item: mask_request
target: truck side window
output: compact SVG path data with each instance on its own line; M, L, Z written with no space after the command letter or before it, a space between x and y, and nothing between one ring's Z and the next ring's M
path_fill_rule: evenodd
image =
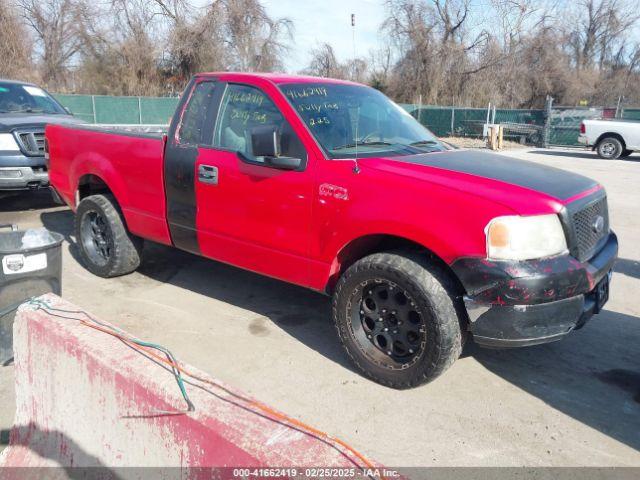
M272 125L278 128L281 138L281 155L296 158L306 158L306 152L302 143L289 124L273 102L260 90L254 87L236 84L229 84L226 89L222 100L214 137L214 146L239 152L249 159L258 162L264 162L263 158L254 157L251 150L251 130L257 126Z
M207 109L209 108L215 87L215 82L201 82L195 86L183 115L181 123L179 127L179 134L178 138L180 144L198 145L203 142L203 129L205 122Z

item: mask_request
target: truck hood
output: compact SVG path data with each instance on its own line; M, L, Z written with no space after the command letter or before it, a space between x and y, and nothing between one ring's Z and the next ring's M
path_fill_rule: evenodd
M361 159L363 163L377 169L413 177L466 191L471 194L497 201L518 211L522 214L527 214L523 210L535 209L540 205L554 204L557 210L559 204L565 204L571 201L575 196L598 187L598 183L590 178L563 170L494 153L470 150L453 150L449 151L406 156L397 156L375 159Z
M48 124L76 124L87 123L82 120L71 115L57 114L40 114L18 113L0 113L0 133L5 132L9 132L20 127L43 127Z

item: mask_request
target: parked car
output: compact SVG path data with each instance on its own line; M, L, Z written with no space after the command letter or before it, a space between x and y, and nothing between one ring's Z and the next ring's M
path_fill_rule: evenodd
M607 159L614 159L627 157L635 151L640 150L640 122L635 120L611 119L585 119L580 126L580 134L578 138L578 142L595 150L600 158Z
M75 118L46 91L32 84L0 79L0 192L46 187L49 183L44 154L44 135L45 125L51 123L82 123Z
M132 273L140 264L144 238L332 295L333 317L340 340L356 367L371 379L394 388L408 388L436 378L458 358L467 335L486 347L516 347L559 340L601 310L608 298L609 279L618 248L617 237L610 229L605 189L592 179L564 171L487 152L450 149L382 93L366 86L339 80L267 74L211 73L195 76L181 99L166 137L81 126L48 126L46 130L54 195L74 210L78 251L87 269L104 278Z

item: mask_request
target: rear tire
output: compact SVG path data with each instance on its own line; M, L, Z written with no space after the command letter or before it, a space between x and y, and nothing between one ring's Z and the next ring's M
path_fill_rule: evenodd
M466 318L454 284L448 273L427 261L422 256L401 252L389 252L369 255L352 265L340 278L333 297L333 316L338 335L347 354L360 372L369 378L383 385L398 389L411 388L435 379L451 366L460 355L464 341L464 327Z
M85 267L94 274L101 277L108 278L124 275L132 272L140 266L143 241L128 232L125 225L125 221L114 197L108 194L91 195L83 199L78 206L75 217L75 232L79 253Z
M612 137L606 137L599 142L596 148L597 153L600 158L610 160L619 158L625 150L622 144L618 138Z

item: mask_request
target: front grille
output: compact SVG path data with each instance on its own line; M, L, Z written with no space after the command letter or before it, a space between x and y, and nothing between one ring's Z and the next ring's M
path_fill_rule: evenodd
M20 131L16 132L20 145L25 154L29 156L43 156L45 151L45 137L44 130L32 130L28 131Z
M609 220L607 203L607 199L603 196L571 214L572 223L575 237L575 251L577 258L581 261L585 261L591 258L602 244L609 232ZM602 216L602 221L601 229L597 228L598 218Z

